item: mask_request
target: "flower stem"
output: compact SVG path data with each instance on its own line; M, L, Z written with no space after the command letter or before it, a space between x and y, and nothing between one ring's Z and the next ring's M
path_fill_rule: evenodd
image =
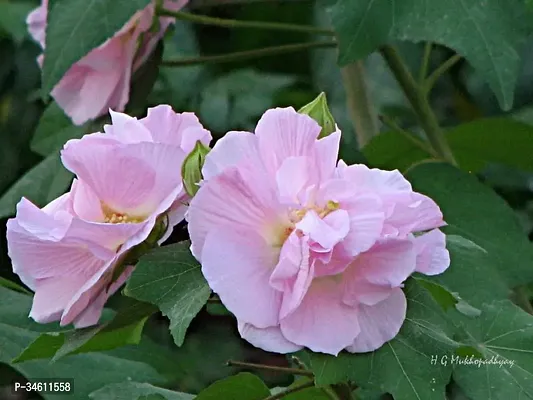
M424 130L432 147L439 156L453 165L457 165L449 146L439 125L436 117L428 101L426 93L420 85L416 82L398 53L392 46L383 46L380 51L411 105L421 126Z
M435 84L438 79L446 72L458 62L462 59L462 55L456 54L451 57L439 66L436 70L432 72L428 78L424 81L423 86L426 93L429 93Z
M315 386L314 381L309 381L296 386L294 386L278 393L270 396L264 399L265 400L279 400L292 393L300 391L304 389L313 387Z
M335 36L335 32L331 30L312 26L293 25L293 24L273 22L251 21L246 21L230 19L225 19L194 14L178 11L172 11L164 9L158 9L157 14L161 16L166 16L175 18L178 20L201 24L229 28L244 28L270 30L287 31L331 36Z
M183 58L176 60L166 60L161 63L162 66L180 67L181 66L189 66L208 63L215 63L236 62L250 59L263 57L300 51L315 48L321 48L336 47L336 41L321 41L319 42L313 42L293 44L278 46L266 47L261 49L237 52L219 55L193 57L187 58Z
M430 61L430 58L433 46L431 42L426 42L424 48L424 52L422 60L421 67L419 73L419 83L422 85L427 75Z
M375 110L369 97L365 79L365 73L364 66L362 61L357 61L342 68L341 71L347 98L347 105L352 122L354 126L358 144L360 148L364 147L372 138L378 134L377 117Z
M227 361L227 366L242 367L253 369L266 370L277 372L287 373L295 375L307 376L312 377L315 375L310 371L294 368L276 366L261 364L250 363L232 360Z

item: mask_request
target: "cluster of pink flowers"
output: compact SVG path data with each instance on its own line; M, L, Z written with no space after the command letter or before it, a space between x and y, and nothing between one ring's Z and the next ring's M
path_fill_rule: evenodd
M106 114L110 108L117 111L123 111L129 99L130 85L132 76L147 60L173 19L168 17L159 18L158 31L153 33L151 29L154 20L155 6L155 0L150 5L135 14L116 34L73 65L50 93L57 103L73 121L77 125ZM48 6L49 0L42 0L42 5L29 14L27 21L30 34L44 49L45 45ZM165 0L163 5L166 10L176 11L182 8L187 4L189 0ZM43 64L44 58L42 54L38 59L39 65Z
M131 249L147 240L157 227L165 229L156 239L161 245L180 221L187 219L193 255L198 259L207 282L228 309L237 317L239 334L258 348L281 353L293 352L305 347L314 351L337 355L340 351L367 352L375 350L397 335L406 317L407 301L402 289L404 281L415 272L430 275L442 273L450 264L445 235L437 228L445 225L439 206L429 198L414 191L408 181L397 171L385 171L337 161L341 134L338 130L319 140L321 127L310 117L287 107L269 110L261 118L254 133L229 131L206 156L198 191L192 198L185 193L182 175L182 163L199 142L208 147L212 136L192 113L177 114L168 106L162 105L148 110L147 116L139 120L118 112L111 112L112 124L104 126L104 133L95 133L67 142L61 154L63 165L77 176L69 192L40 209L25 198L18 204L16 217L8 221L7 238L14 271L35 294L30 316L38 322L60 321L61 325L74 324L76 328L97 324L106 300L127 280L135 267L125 260ZM122 110L127 100L130 75L143 61L161 34L144 36L140 49L136 44L141 32L146 32L153 15L153 4L134 17L118 34L73 66L52 93L57 101L77 123L101 114L109 105ZM28 18L33 35L43 44L47 1ZM170 2L179 9L186 1Z

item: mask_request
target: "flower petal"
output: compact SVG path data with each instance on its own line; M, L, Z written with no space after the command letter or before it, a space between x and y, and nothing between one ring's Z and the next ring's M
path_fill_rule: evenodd
M350 352L355 353L368 352L373 351L379 348L384 344L394 338L398 333L405 319L407 304L405 296L403 292L400 288L392 289L391 295L385 300L373 306L360 305L358 316L360 321L361 331L352 344L346 348Z
M320 172L319 180L323 182L331 178L334 174L338 156L341 136L341 132L338 130L319 140L315 143L315 147L317 162L317 167Z
M336 355L343 349L353 343L360 330L357 314L357 308L350 307L342 303L341 296L340 283L332 278L324 278L313 282L302 302L296 310L280 321L282 335L293 343L307 347L313 351Z
M428 275L436 275L445 271L450 266L450 256L448 251L446 248L446 236L439 229L435 229L414 239L415 249L417 256L417 260L416 271Z
M202 171L203 177L207 180L219 174L229 167L237 165L240 161L249 158L253 159L257 161L259 157L257 151L257 137L251 133L247 132L241 132L233 131L228 133L218 140L213 148L206 157Z
M213 291L217 293L226 307L236 316L238 320L250 323L259 328L264 328L278 324L282 293L270 286L269 280L276 263L277 253L254 231L238 231L233 227L228 225L211 231L206 239L202 254L202 272Z
M296 228L302 231L304 234L309 235L310 239L320 245L324 251L331 251L335 245L345 238L349 231L349 216L347 211L343 210L337 210L330 214L324 219L320 218L314 210L309 210L301 221L296 224ZM320 250L312 248L316 251Z
M304 347L295 344L285 339L279 327L279 326L264 328L257 328L251 324L240 322L238 324L238 330L242 338L246 340L254 346L269 352L273 352L285 354L287 353L296 352Z

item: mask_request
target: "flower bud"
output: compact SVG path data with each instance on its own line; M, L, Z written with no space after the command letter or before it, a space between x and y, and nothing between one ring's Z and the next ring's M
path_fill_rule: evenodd
M336 131L336 124L334 119L328 107L327 102L326 96L324 92L321 92L317 98L308 104L302 107L298 112L302 114L306 114L315 120L322 128L320 133L319 138L325 137L332 133Z
M202 178L202 174L201 172L206 156L210 150L208 146L207 148L201 141L198 141L192 152L187 157L184 161L182 167L182 176L185 190L191 197L199 190L198 184Z

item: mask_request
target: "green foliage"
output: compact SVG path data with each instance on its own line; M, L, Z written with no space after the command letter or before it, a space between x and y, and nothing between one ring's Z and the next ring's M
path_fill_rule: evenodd
M48 94L73 64L85 56L93 49L102 44L120 30L135 13L149 4L151 0L49 0L48 21L46 40L46 45L42 77L42 85L43 95Z
M65 192L72 181L73 175L67 170L63 166L59 158L58 153L52 153L29 171L22 177L9 189L4 193L0 199L0 217L4 218L15 214L16 204L20 201L21 197L25 197L37 205L43 206L56 198Z
M502 280L510 287L528 282L533 281L533 249L511 208L488 187L482 184L473 176L448 165L439 163L423 163L411 170L407 176L415 190L427 195L436 201L442 211L448 226L443 230L448 234L457 234L473 242L486 251L497 269Z
M512 105L514 89L521 61L519 55L528 36L532 32L531 13L522 0L488 0L483 3L475 3L458 0L444 2L437 0L407 0L398 4L387 0L364 0L360 1L340 0L333 9L333 23L338 34L340 42L340 64L344 65L370 54L380 46L396 40L426 41L439 43L452 48L465 57L489 84L496 95L503 109L510 109Z
M321 127L322 129L319 135L319 138L325 137L334 132L336 123L329 109L325 93L322 92L317 98L300 109L298 112L309 116L315 120Z
M202 169L206 157L210 150L209 147L205 146L201 141L198 140L194 148L182 163L182 172L183 184L186 191L190 196L194 196L199 189L198 185L202 178Z
M23 1L15 2L0 2L0 34L4 31L13 38L16 42L22 42L28 35L25 19L29 12L33 9L34 5L30 2Z
M530 150L533 146L533 126L507 118L490 118L481 119L452 128L446 134L446 138L461 169L470 172L479 172L490 163L498 163L526 170L533 171L533 158ZM427 152L421 149L403 135L393 131L380 134L364 147L364 154L372 165L380 168L405 170L415 163L431 157Z
M170 329L177 345L182 346L187 328L192 320L205 304L210 294L210 289L202 275L199 264L190 252L188 242L167 246L154 250L141 258L126 286L125 293L131 297L154 304L170 319Z
M240 373L236 375L216 382L211 385L199 394L194 400L217 400L221 399L232 400L262 400L270 395L270 392L267 386L257 377L249 373Z
M146 383L130 382L124 382L115 384L108 385L90 394L89 398L93 400L106 400L110 399L119 400L139 400L145 396L151 399L153 398L149 396L161 396L153 399L172 400L190 400L194 398L194 396L189 394L172 391L154 386Z

